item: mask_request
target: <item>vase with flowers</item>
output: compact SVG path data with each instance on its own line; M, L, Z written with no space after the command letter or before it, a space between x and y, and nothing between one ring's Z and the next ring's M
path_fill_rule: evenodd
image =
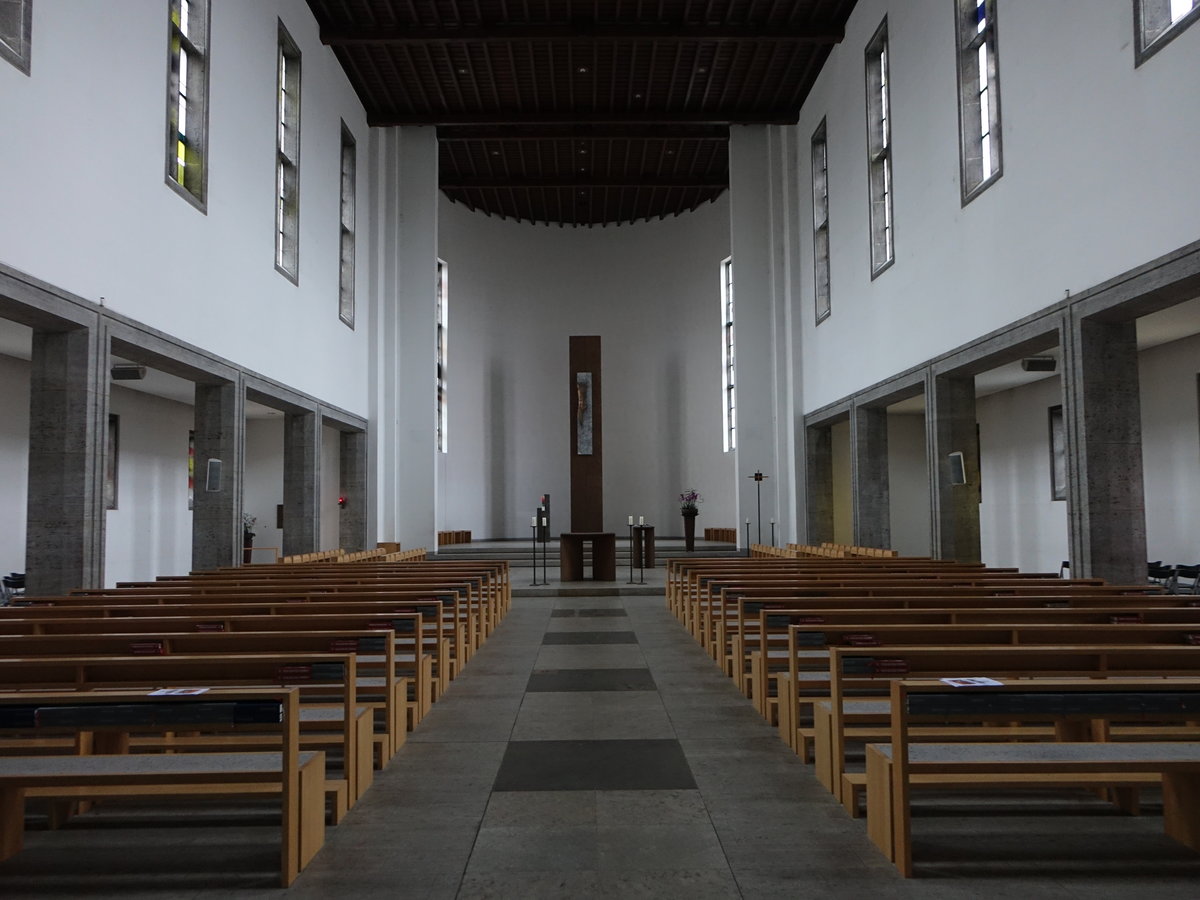
M698 514L697 504L703 502L702 496L693 489L689 489L679 495L679 498L684 525L685 549L690 552L694 550L695 538L695 521Z

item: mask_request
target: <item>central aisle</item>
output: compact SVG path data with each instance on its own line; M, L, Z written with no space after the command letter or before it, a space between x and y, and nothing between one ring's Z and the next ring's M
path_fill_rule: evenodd
M662 597L517 597L502 626L467 666L340 827L328 830L328 843L288 894L336 887L347 896L462 897L673 897L706 898L827 896L863 884L845 874L868 870L895 885L893 871L868 842L861 823L851 821L669 614Z

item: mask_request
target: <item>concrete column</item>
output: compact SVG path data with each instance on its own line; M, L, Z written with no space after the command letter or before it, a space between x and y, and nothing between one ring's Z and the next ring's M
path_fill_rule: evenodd
M1064 418L1067 434L1069 536L1072 574L1077 577L1100 577L1117 584L1145 583L1147 558L1136 323L1132 322L1107 322L1071 317L1063 346Z
M790 460L785 468L780 457L775 401L778 358L775 329L775 287L773 275L772 182L768 126L735 126L730 129L730 223L734 292L737 428L736 459L739 541L745 541L744 522L751 520L750 542L770 541L769 519L780 519L779 489L790 482ZM770 479L761 484L761 516L759 509L759 492L752 476L759 470Z
M857 546L887 548L891 545L888 443L888 415L885 407L856 407L852 409L850 421L851 467L851 489L854 542Z
M105 509L104 494L108 397L108 340L102 328L82 328L64 332L33 331L30 377L30 418L26 561L26 588L28 595L57 595L78 587L103 587Z
M805 447L806 465L807 531L803 543L818 545L824 541L832 541L834 537L834 505L832 427L827 426L807 427Z
M372 290L378 302L373 305L371 415L376 534L379 540L400 541L406 548L436 547L437 449L434 386L436 373L436 298L438 210L438 152L435 128L429 127L372 129L371 140L372 183L377 187L371 203L374 240L371 250Z
M932 549L936 558L978 563L981 557L979 506L978 437L975 407L974 376L932 376L926 392L926 421L931 505ZM953 484L951 474L951 453L961 452L966 484Z
M346 500L340 510L339 529L339 546L350 553L367 548L367 510L368 466L367 451L368 441L366 432L344 432L340 432L340 480L339 495Z
M195 469L192 565L196 571L238 564L242 562L242 484L244 472L245 425L244 386L239 383L195 384ZM209 460L220 460L220 478L209 479Z
M286 556L317 551L320 538L321 460L321 417L316 411L301 413L286 412L284 423L284 518L282 554Z

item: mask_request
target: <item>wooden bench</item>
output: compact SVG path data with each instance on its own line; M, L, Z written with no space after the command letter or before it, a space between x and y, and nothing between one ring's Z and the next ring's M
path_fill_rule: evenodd
M407 731L407 679L400 674L394 636L359 625L359 630L319 630L308 620L295 630L237 631L230 629L197 631L194 619L173 624L177 631L162 628L162 620L138 619L139 624L154 623L158 628L134 631L125 630L128 619L102 619L97 621L108 628L84 633L61 631L57 634L0 635L0 658L55 656L162 656L199 654L274 653L355 653L357 657L357 703L381 714L367 740L376 743L378 767L388 762L404 742ZM411 635L420 622L419 615L392 618L388 624Z
M1200 681L1177 679L1111 681L1002 681L995 685L954 687L940 682L897 682L892 685L892 742L867 745L868 830L871 839L907 878L913 875L910 793L915 786L990 789L1015 787L1080 785L1118 788L1117 801L1123 808L1134 809L1133 796L1140 785L1161 783L1165 833L1189 847L1200 852L1200 741L1130 742L1082 741L1029 744L923 743L913 736L913 727L921 721L988 718L1002 722L1014 718L1057 722L1132 721L1173 722L1200 718Z
M828 733L815 731L819 719L814 719L814 751L817 779L849 807L857 779L847 776L845 765L846 743L851 735L844 718L852 708L847 701L866 692L885 697L893 681L911 678L969 676L979 674L997 678L1042 677L1079 678L1147 677L1157 675L1200 676L1200 646L1110 645L979 646L975 645L933 647L830 648L827 666L829 711Z
M300 750L298 693L293 689L275 688L268 690L214 690L199 697L150 696L144 691L84 695L29 692L0 695L0 718L8 732L18 728L36 734L40 722L58 723L57 728L93 732L126 731L134 720L137 728L235 727L241 708L252 706L257 719L274 709L274 727L281 730L281 749L271 753L138 754L0 757L0 859L10 858L23 848L25 797L79 798L128 797L191 797L280 795L282 809L280 879L284 887L290 885L324 842L324 752Z
M328 653L214 654L159 656L87 656L0 658L0 691L71 691L81 693L132 689L203 688L283 685L297 687L302 703L337 708L336 731L331 733L328 718L315 723L315 728L301 732L302 745L312 743L324 749L335 745L342 753L347 802L352 805L373 782L371 750L372 718L359 712L356 655Z

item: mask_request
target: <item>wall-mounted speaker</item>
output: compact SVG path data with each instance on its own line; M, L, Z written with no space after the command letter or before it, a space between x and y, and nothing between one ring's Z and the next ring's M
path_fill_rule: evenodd
M949 454L950 482L953 485L965 485L967 482L965 469L964 454L960 451L956 451Z
M1057 361L1054 357L1029 357L1021 360L1021 366L1024 371L1031 372L1052 372L1056 371Z
M221 470L222 464L220 459L209 459L207 463L205 485L205 492L219 492L221 489Z
M144 379L147 371L146 366L137 364L116 364L111 367L110 372L112 380L140 380Z

